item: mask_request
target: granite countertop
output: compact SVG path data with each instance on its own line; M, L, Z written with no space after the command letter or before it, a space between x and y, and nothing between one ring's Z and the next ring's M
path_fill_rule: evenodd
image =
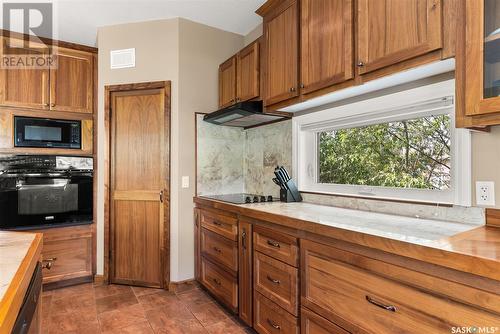
M302 231L345 241L439 265L500 280L500 228L481 225L474 223L461 223L402 216L357 210L302 202L294 203L273 202L245 204L237 205L213 200L199 196L193 200L200 205L207 205L217 209L226 210L241 215Z
M36 264L40 258L40 254L42 246L42 238L41 234L20 232L0 231L0 332L9 331L17 316Z
M274 202L270 203L265 203L245 204L244 207L270 214L285 216L291 218L323 225L372 235L406 242L429 245L433 245L437 241L454 236L460 233L472 230L478 227L478 225L458 223L416 218L342 208L301 202L297 203L291 203Z

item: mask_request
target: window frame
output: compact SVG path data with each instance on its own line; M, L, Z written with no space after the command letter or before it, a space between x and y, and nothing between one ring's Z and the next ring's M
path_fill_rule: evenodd
M299 115L292 118L293 161L294 173L300 191L305 192L357 197L395 200L415 202L447 204L466 206L471 206L471 139L470 130L455 128L455 80L453 79L390 94L342 105L308 114ZM363 126L407 119L412 119L437 114L449 114L452 128L451 149L451 187L446 190L437 190L405 188L319 183L318 133L324 131Z

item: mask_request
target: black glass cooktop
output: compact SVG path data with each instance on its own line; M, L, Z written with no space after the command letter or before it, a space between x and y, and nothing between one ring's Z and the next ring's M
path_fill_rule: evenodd
M252 203L267 202L271 202L275 199L271 196L264 196L253 194L241 193L236 194L212 195L204 195L200 197L203 197L213 199L215 200L227 202L235 204L245 204Z

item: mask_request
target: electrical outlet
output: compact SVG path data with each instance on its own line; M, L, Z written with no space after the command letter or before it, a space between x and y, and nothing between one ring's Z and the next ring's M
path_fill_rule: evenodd
M490 181L477 181L476 184L476 202L478 206L495 206L495 197L494 182Z

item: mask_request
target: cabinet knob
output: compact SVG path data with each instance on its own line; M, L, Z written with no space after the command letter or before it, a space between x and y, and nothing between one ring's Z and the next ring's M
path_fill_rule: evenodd
M50 105L51 107L55 107L57 105L55 103L51 103Z
M300 86L301 89L305 88L305 87L304 83L301 83Z
M282 329L281 328L281 326L275 323L275 322L268 318L267 321L269 324L270 325L274 328L278 330Z
M271 240L267 240L267 244L271 246L276 248L280 248L280 244L278 242Z
M230 103L234 103L235 101L235 99L231 99L230 102Z
M360 61L357 63L357 67L364 67L365 66L364 62Z
M291 87L290 90L290 92L295 92L296 90L296 88L295 87Z

